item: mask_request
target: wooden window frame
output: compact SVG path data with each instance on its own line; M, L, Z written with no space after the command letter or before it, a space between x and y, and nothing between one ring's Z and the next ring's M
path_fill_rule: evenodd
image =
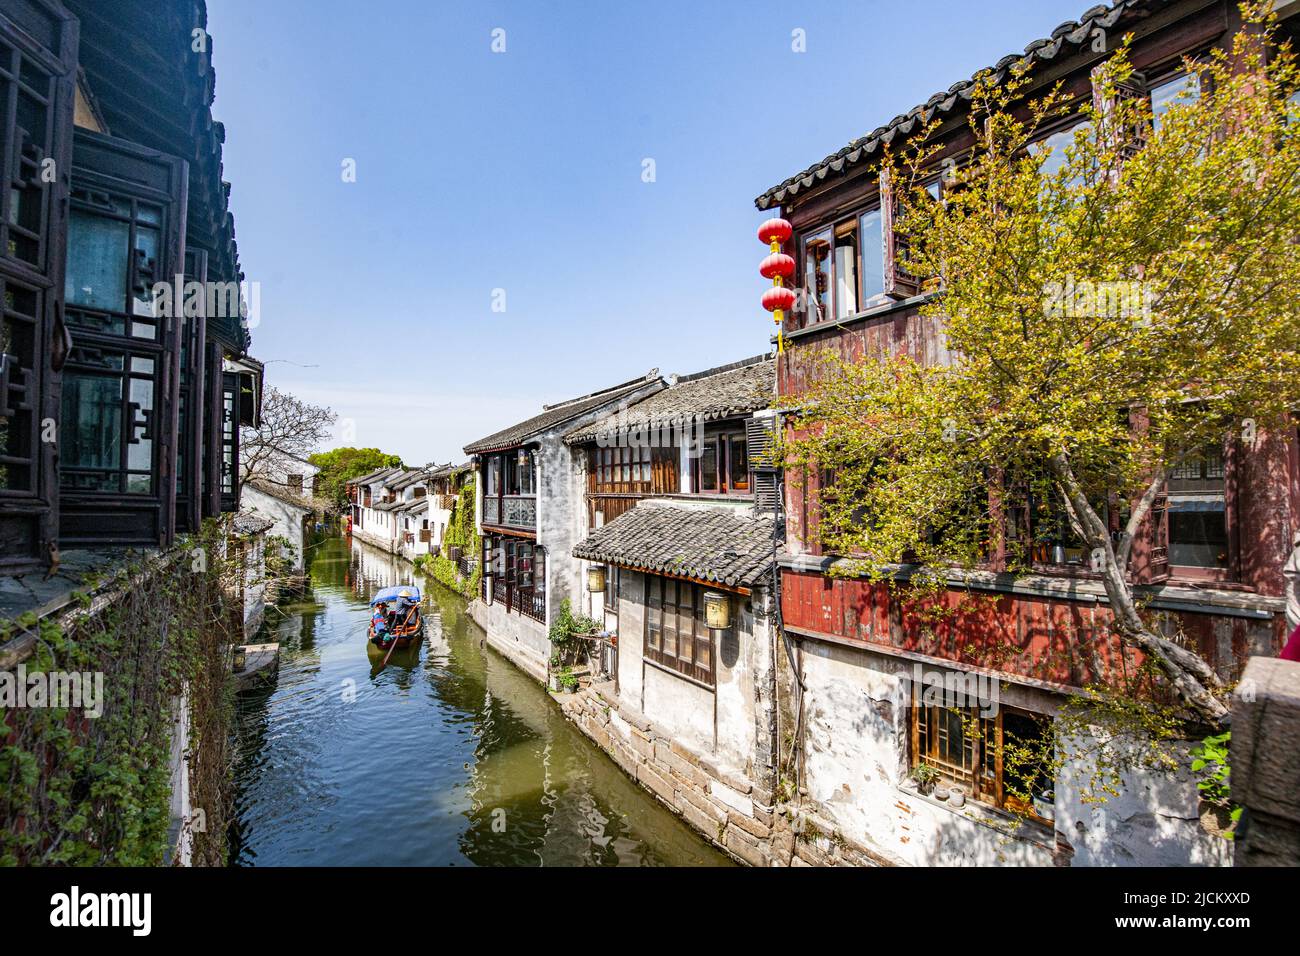
M753 496L754 476L753 465L748 452L748 436L745 423L706 428L701 447L701 454L690 462L691 487L693 494L725 497L730 496ZM737 437L746 445L747 475L744 488L733 488L731 482L732 442ZM704 489L703 484L703 474L704 446L710 443L714 444L718 471L717 475L718 485L716 489Z
M137 421L129 394L122 394L123 418L119 470L124 477L131 470L127 446L146 436L150 441L149 492L131 491L125 482L118 490L78 487L72 480L76 472L65 456L61 464L60 543L78 546L108 543L170 545L175 533L181 323L166 315L138 313L133 305L149 294L151 283L171 281L185 267L185 226L188 191L188 165L184 160L120 139L79 129L73 136L72 209L96 220L122 222L128 229L125 298L117 304L65 304L64 314L75 344L68 365L80 367L83 375L95 376L94 351L115 352L153 362L151 412ZM148 229L157 234L156 259L149 265L135 239L139 231ZM158 222L148 223L144 209L157 210Z
M846 321L888 303L886 288L866 296L863 283L864 245L862 234L862 218L874 212L882 213L880 246L882 273L882 286L887 286L888 254L883 213L878 195L871 200L835 217L828 223L819 224L802 235L798 243L799 257L797 265L800 283L796 291L801 297L803 308L800 326L806 327L823 323L832 324ZM830 248L828 282L828 301L825 315L819 319L812 318L815 295L808 274L808 243L827 240ZM853 237L854 255L854 271L853 292L855 309L839 316L840 305L837 293L839 282L836 252L841 231L849 225Z
M0 38L9 58L1 58L0 142L5 144L0 164L4 184L0 198L0 324L21 330L21 345L11 339L0 360L0 409L15 440L0 450L0 467L11 469L0 492L0 574L31 572L48 565L57 539L60 507L55 443L40 441L40 422L60 418L61 367L69 346L62 308L66 254L66 220L78 50L78 23L59 3L29 0L23 11L23 23L0 16ZM20 126L19 93L42 114L44 136ZM32 255L10 254L10 242L16 240L35 244ZM45 160L54 161L55 181L42 182ZM27 311L16 308L18 295L31 301ZM43 90L30 84L39 76ZM34 221L21 213L32 210Z
M971 801L997 809L1027 814L1030 819L1049 825L1053 822L1039 817L1030 806L1023 806L1020 799L1006 792L1003 759L1005 740L1004 718L1008 714L1050 724L1051 717L1020 709L999 706L995 715L981 716L977 707L946 707L940 704L928 704L914 700L909 708L909 770L914 769L923 761L937 769L942 782L964 786ZM959 710L963 761L958 765L940 756L943 740L951 736L946 715ZM981 733L975 739L965 735L965 729L970 719L979 720ZM970 755L969 767L964 760L967 751Z
M701 585L681 579L645 574L643 652L645 659L713 690L716 685L716 651L712 633L707 627L704 614L703 597L704 589ZM689 644L689 656L682 655L683 622L690 622L690 633L684 637ZM668 608L672 611L673 628L666 627ZM683 599L684 594L690 594L691 606L687 607ZM672 633L672 648L668 648L668 633ZM705 648L707 652L707 662L701 661Z

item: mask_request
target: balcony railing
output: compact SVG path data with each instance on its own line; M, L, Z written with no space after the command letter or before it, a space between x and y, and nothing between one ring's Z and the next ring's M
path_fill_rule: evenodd
M482 521L484 525L532 530L536 528L536 499L532 496L499 496L484 498L482 506Z
M515 611L542 624L546 624L546 607L545 594L531 587L520 587L499 578L493 578L492 590L494 603L504 607L507 612Z

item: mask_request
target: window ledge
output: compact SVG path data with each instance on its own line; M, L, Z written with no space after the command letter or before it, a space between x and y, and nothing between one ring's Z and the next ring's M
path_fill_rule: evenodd
M912 309L928 303L940 295L936 292L926 292L906 299L889 301L846 317L838 319L827 319L784 333L784 337L787 341L794 340L835 329L844 329L850 326L893 313ZM771 341L775 344L776 338L772 337Z
M953 807L948 801L920 793L913 782L908 781L897 786L898 793L913 800L927 803L978 825L995 830L1016 840L1034 845L1049 852L1055 852L1055 833L1054 828L1034 820L1022 818L1003 810L973 800L968 796L962 808Z

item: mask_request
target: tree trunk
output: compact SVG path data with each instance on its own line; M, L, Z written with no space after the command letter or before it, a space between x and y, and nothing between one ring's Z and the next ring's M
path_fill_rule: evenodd
M1050 467L1064 499L1093 554L1100 554L1102 560L1093 562L1094 568L1101 576L1113 616L1113 627L1123 643L1140 650L1154 661L1189 710L1213 725L1220 725L1227 715L1227 709L1214 692L1222 689L1222 684L1215 673L1199 655L1156 633L1146 625L1138 611L1131 587L1126 578L1126 563L1117 559L1108 529L1083 492L1065 455L1059 452L1050 458Z

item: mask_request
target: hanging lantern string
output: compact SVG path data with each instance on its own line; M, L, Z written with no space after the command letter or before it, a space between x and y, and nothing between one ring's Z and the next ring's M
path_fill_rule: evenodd
M783 280L794 277L795 263L791 257L782 253L782 244L792 236L792 226L787 220L774 218L763 222L758 231L759 240L769 245L770 254L760 265L760 275L773 280L773 287L761 297L764 308L772 312L777 329L778 354L784 354L783 332L785 311L793 308L796 299L793 291L785 287Z

